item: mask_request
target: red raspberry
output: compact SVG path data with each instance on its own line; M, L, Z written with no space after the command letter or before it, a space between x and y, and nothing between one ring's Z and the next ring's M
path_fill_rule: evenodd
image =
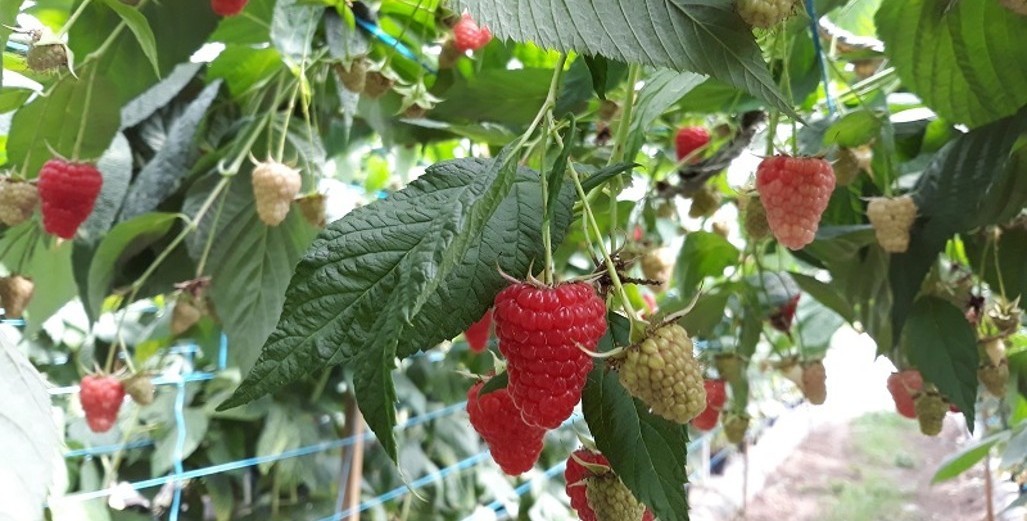
M464 333L465 338L467 341L471 350L476 353L482 352L486 349L490 335L493 315L493 310L490 308L480 320L468 327Z
M518 475L531 469L537 461L543 447L543 438L547 430L524 423L513 404L511 397L507 389L497 390L479 398L478 394L485 382L479 382L471 387L467 394L467 409L471 424L489 446L493 458L504 472L510 475Z
M102 186L103 177L94 165L83 163L70 163L60 159L51 159L44 164L40 171L37 186L40 200L44 227L47 232L65 239L72 238L81 224L86 220L92 211Z
M915 370L905 370L900 372L891 374L887 380L887 387L892 396L895 403L897 412L903 416L912 419L916 418L916 414L914 400L914 396L918 394L923 386L923 381L919 372Z
M571 501L571 506L577 513L580 521L596 521L596 515L587 502L585 480L596 475L578 461L609 467L609 461L601 454L583 448L576 451L568 458L565 468L565 490ZM648 508L642 518L642 521L654 521L654 515Z
M244 9L248 2L248 0L211 0L211 7L214 12L220 16L225 17L233 16L239 14Z
M468 50L477 50L485 46L491 40L492 36L490 30L486 27L479 27L478 25L469 14L465 13L453 27L453 35L454 45L457 50L462 53Z
M703 431L708 431L713 429L717 425L719 418L720 410L709 405L703 412L691 420L691 425L697 429Z
M760 163L756 175L756 186L766 212L767 220L772 232L779 242L790 249L797 250L812 242L819 225L820 218L827 206L836 182L830 163L820 158L779 156L767 157Z
M94 432L101 433L109 431L116 420L125 395L125 390L121 381L112 376L86 375L80 382L80 400L89 428Z
M678 161L683 160L695 151L707 145L710 140L710 135L706 128L700 127L684 127L679 129L675 137L676 153ZM689 159L689 163L697 163L700 159L700 154L696 154Z
M786 333L790 330L794 317L801 294L797 294L792 297L768 318L772 327L778 330Z
M548 287L516 282L496 295L494 316L500 351L508 361L509 387L513 400L526 422L549 429L556 428L570 416L579 400L587 375L592 367L592 358L579 349L579 345L593 351L606 330L606 305L590 284L578 282Z
M726 390L725 381L721 379L706 379L704 383L707 399L707 407L709 408L722 409L726 402Z

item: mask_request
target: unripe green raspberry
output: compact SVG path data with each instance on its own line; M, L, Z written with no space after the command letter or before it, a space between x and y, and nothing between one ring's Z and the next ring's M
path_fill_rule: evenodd
M978 368L978 379L991 394L997 397L1004 397L1006 393L1006 388L1009 378L1009 369L1008 360L1003 357L997 364L987 361Z
M706 217L713 214L719 208L721 201L721 197L720 193L711 188L706 184L700 190L693 195L689 212L689 217L696 218Z
M721 379L727 380L729 382L737 382L742 379L743 373L744 360L736 354L733 353L717 354L715 360L715 366Z
M736 0L735 10L749 26L767 29L770 28L787 19L793 14L796 4L795 0Z
M681 424L685 424L704 410L706 406L706 394L700 366L693 356L693 343L683 328L676 324L668 324L659 327L640 343L628 349L619 370L620 382L628 392L648 405L653 413Z
M875 231L877 241L886 252L900 253L905 252L908 248L910 235L909 231L916 218L917 212L917 207L912 197L906 195L901 197L891 198L874 198L870 200L867 210L867 215Z
M754 196L743 200L745 201L743 210L744 216L743 226L747 235L751 240L758 241L763 239L769 236L771 232L767 219L766 212L759 197Z
M596 521L640 521L645 512L645 505L638 501L631 492L615 474L609 472L604 474L592 477L586 479L586 495L589 505L594 512Z
M729 442L733 444L738 444L744 441L745 437L750 422L750 418L746 413L728 412L722 416L722 423L725 435Z
M936 436L941 432L945 416L949 409L948 405L939 393L932 390L922 392L915 398L914 405L921 432L925 435L932 436Z

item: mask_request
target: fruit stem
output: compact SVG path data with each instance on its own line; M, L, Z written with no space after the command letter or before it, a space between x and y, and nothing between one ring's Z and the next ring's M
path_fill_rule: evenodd
M217 225L220 219L227 197L227 191L221 198L213 220L210 226L211 233L209 234L201 256L197 264L197 268L195 278L199 278L203 276L205 266L212 248L213 240L217 235L214 231L217 229Z
M549 190L548 175L541 173L540 178L543 219L541 224L542 228L541 231L544 250L544 268L543 281L548 285L553 285L553 267L551 228L551 220L549 216L548 199L549 201ZM545 119L547 128L545 134L553 129L551 111L549 111ZM545 163L545 155L548 143L541 148L541 154L542 158L541 165L544 169ZM560 138L557 134L556 138L559 142ZM561 148L566 145L561 144Z
M55 37L59 39L66 34L84 11L89 4L91 0L83 0L82 2L67 20L56 34Z
M615 145L607 165L611 165L622 160L625 153L624 145L626 141L629 132L635 98L635 86L638 82L640 71L640 66L636 65L630 65L629 70L626 92L621 113L621 118L618 124Z
M289 125L292 113L294 111L296 99L298 95L302 81L297 80L292 90L286 110L282 127L282 133L278 145L275 158L278 162L282 162L289 129Z
M89 80L87 81L86 90L82 111L80 115L81 118L75 142L72 151L72 159L78 161L79 155L86 131L86 126L89 119L89 113L97 67L92 67Z
M635 311L632 307L630 301L621 281L615 265L602 240L602 234L591 208L577 172L572 163L568 163L569 171L582 205L583 217L595 238L595 242L603 256L608 274L629 319L629 336L632 342L637 340L636 336L641 334L637 326L638 318Z

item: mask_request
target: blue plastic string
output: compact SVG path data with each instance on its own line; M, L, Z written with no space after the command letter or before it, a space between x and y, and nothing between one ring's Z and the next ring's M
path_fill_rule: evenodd
M421 65L427 71L432 74L437 74L437 70L425 63L404 44L396 38L382 30L377 24L359 17L355 17L356 24L365 30L373 36L394 49L403 56Z
M169 521L178 521L181 500L182 488L181 476L185 473L182 462L184 455L184 448L186 440L186 426L184 414L185 398L186 395L184 374L178 380L174 414L177 433L177 437L173 455L174 463L174 494L169 517Z
M77 449L66 451L63 456L67 459L82 457L86 457L109 454L125 450L148 447L155 445L152 439L141 439L121 444L115 444Z
M7 318L0 320L0 323L17 327L24 327L25 323L24 319L18 318L17 319L13 318Z
M818 18L814 4L814 0L806 0L805 3L807 13L810 20L810 28L815 52L821 72L822 81L824 86L826 104L830 115L834 117L836 110L835 105L830 93L830 87L825 54L820 40L818 28Z

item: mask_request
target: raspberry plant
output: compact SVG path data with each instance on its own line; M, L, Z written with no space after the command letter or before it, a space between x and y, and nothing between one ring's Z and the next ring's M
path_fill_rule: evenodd
M867 334L897 369L887 384L899 413L936 435L945 416L960 410L970 427L1009 425L938 473L948 478L998 446L1008 461L1027 462L1012 439L1025 429L1020 382L1027 369L1021 307L1027 287L1027 75L1027 18L1017 0L883 2L873 8L848 0L639 1L639 9L625 10L620 0L567 0L557 18L547 0L520 0L515 11L484 0L309 2L294 0L37 0L0 6L0 42L5 43L0 95L0 258L5 319L25 318L17 347L4 344L1 370L36 375L83 392L52 402L65 410L62 436L0 431L0 441L17 438L24 454L57 453L57 439L90 449L125 440L154 447L120 450L70 465L69 493L163 475L174 467L176 394L151 382L191 366L213 374L183 395L185 469L278 453L350 434L364 420L378 439L367 452L366 490L387 490L490 447L501 469L513 474L565 460L579 442L561 423L573 422L608 472L567 465L583 484L554 483L545 490L583 513L590 494L617 516L688 519L686 448L691 433L721 426L728 443L742 443L761 417L755 398L774 372L793 382L789 392L816 405L832 395L823 361L835 330L846 325ZM192 513L210 504L218 517L294 518L334 507L338 477L333 458L263 462L252 475L226 474L191 482L184 496ZM377 505L379 516L462 520L486 496L487 471L427 490L438 501ZM395 435L400 420L468 398L468 416L439 419ZM26 382L9 403L48 403L42 384L2 373L4 381ZM52 477L16 462L25 483ZM34 509L47 501L46 485L23 498ZM229 343L225 368L215 356L222 333ZM49 415L25 405L23 421ZM22 413L0 400L0 417Z

